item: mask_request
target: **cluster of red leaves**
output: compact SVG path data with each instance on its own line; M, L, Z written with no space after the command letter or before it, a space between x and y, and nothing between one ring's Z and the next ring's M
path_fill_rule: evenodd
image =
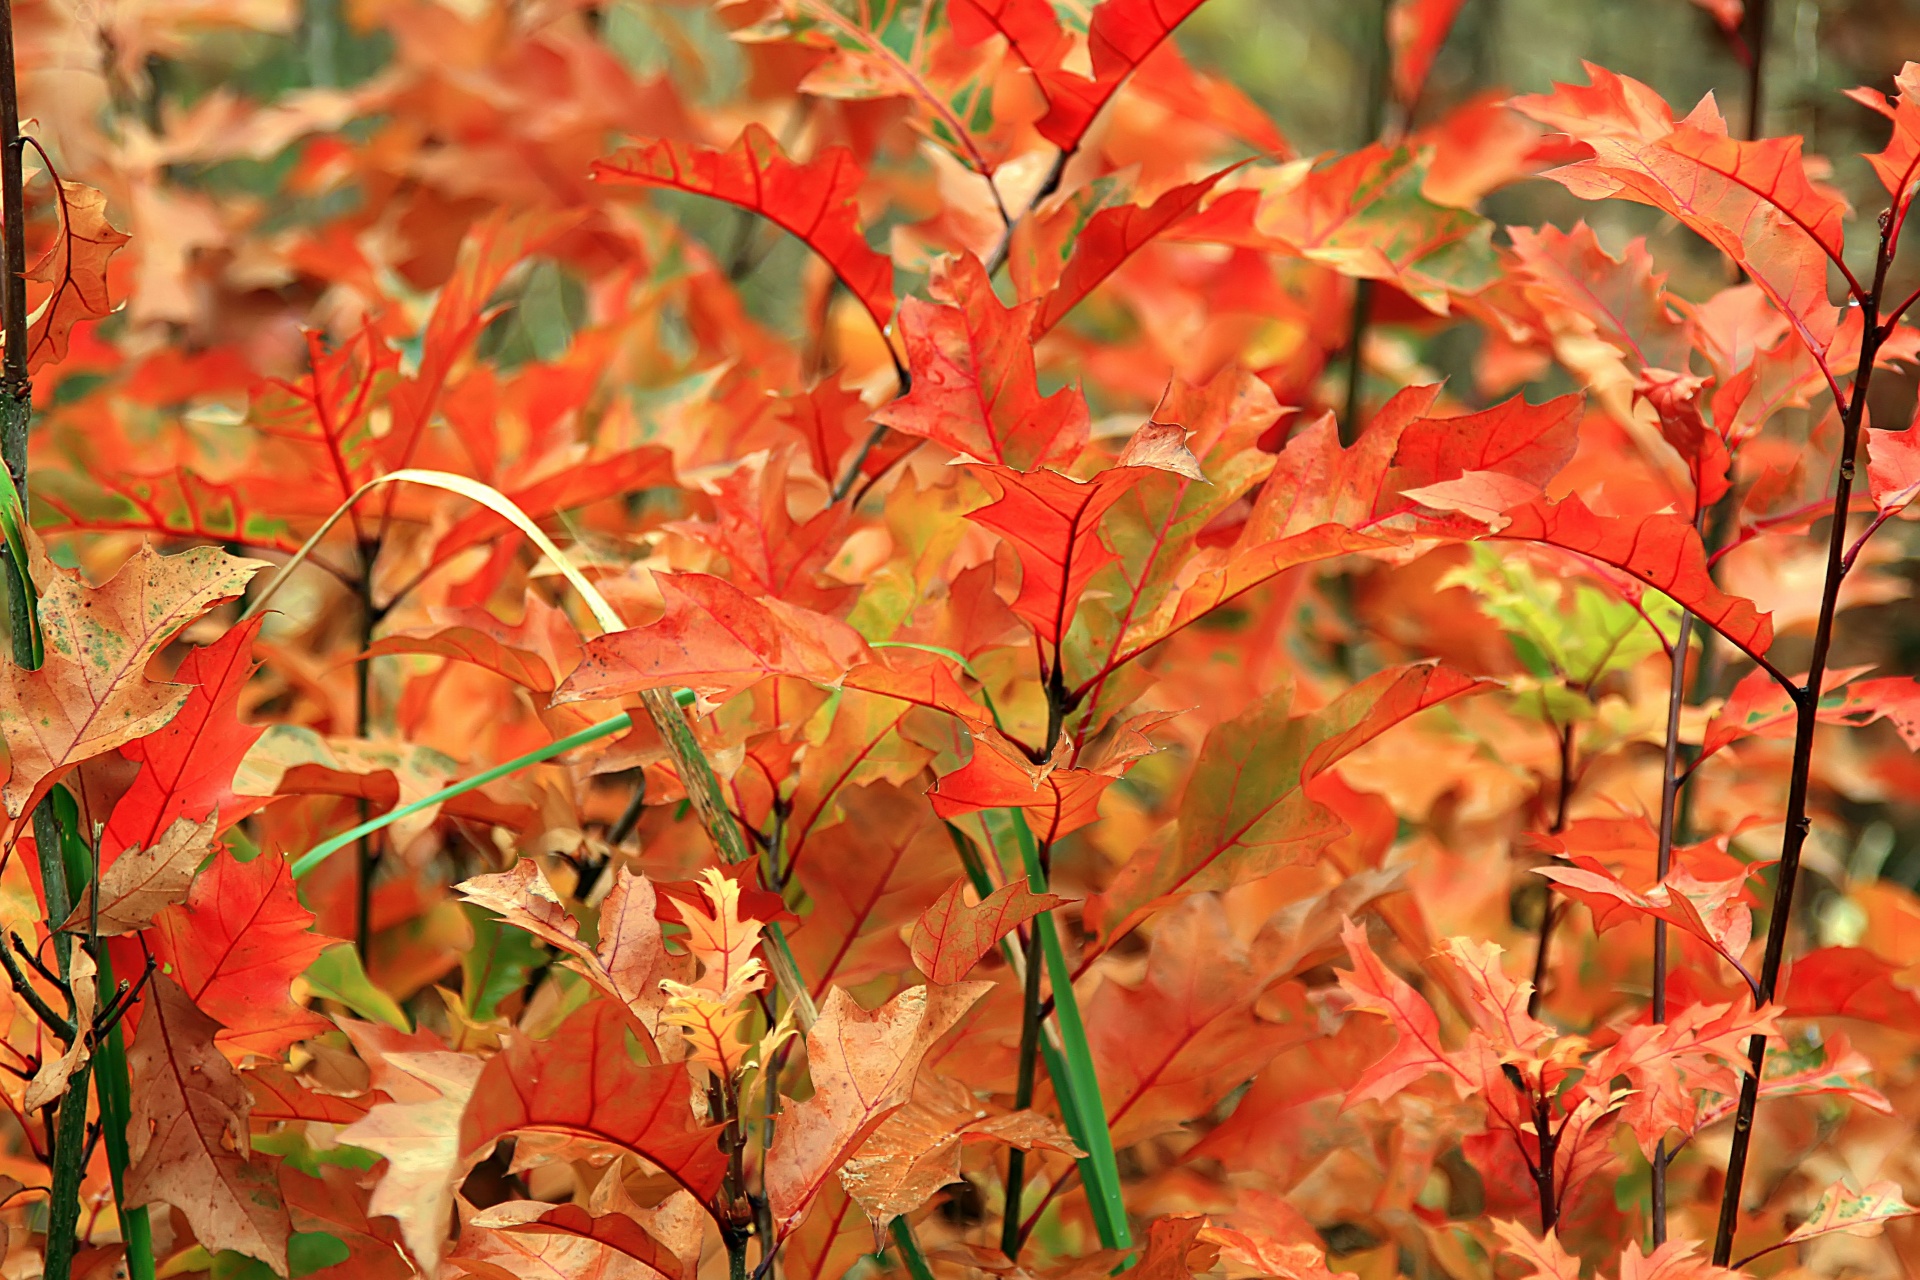
M1543 96L1474 100L1387 144L1303 159L1241 91L1188 65L1168 36L1197 4L1102 0L1083 21L1040 0L838 5L819 0L616 7L675 50L670 70L645 73L600 9L390 0L357 11L391 46L371 79L253 102L223 90L147 115L115 114L127 71L191 48L205 15L38 14L20 30L26 103L72 167L38 283L29 559L47 660L0 683L7 772L0 920L36 962L0 1000L2 1233L21 1258L44 1250L56 1113L97 1097L69 1087L99 1043L63 1042L36 1003L86 1024L129 978L127 1167L101 1142L83 1176L80 1268L127 1266L128 1210L145 1205L160 1274L694 1278L734 1264L801 1279L907 1265L944 1277L1420 1275L1705 1280L1733 1113L1754 1036L1768 1047L1741 1252L1892 1276L1915 1170L1920 902L1852 850L1856 808L1913 792L1920 689L1910 675L1833 672L1811 784L1823 906L1797 920L1787 979L1757 984L1798 702L1780 688L1816 626L1822 517L1851 385L1920 355L1848 209L1792 139L1734 139L1709 98L1681 119L1648 87L1601 69ZM1574 196L1651 204L1738 264L1741 283L1682 299L1641 241L1610 247L1586 224L1493 232L1480 201L1550 167ZM1920 483L1914 430L1870 428L1841 609L1901 594L1882 566ZM1683 720L1689 832L1666 861L1658 825L1670 667L1689 660L1681 609L1712 635L1725 685ZM1920 161L1920 72L1908 66L1878 155L1896 245ZM69 919L48 918L33 810L48 804L97 856ZM1410 110L1460 4L1395 4L1393 93ZM436 804L437 791L627 710L633 724ZM1479 336L1473 377L1442 386L1416 353L1458 328ZM358 820L410 810L296 882L291 862ZM1649 1249L1648 1159L1661 1161L1672 1240ZM238 197L207 176L271 162L275 190ZM809 251L784 277L767 258L770 223ZM99 96L66 89L74 49L94 50ZM1353 422L1334 418L1345 358L1359 363ZM688 692L680 736L640 709ZM262 561L298 565L258 614ZM1527 394L1560 374L1582 393Z

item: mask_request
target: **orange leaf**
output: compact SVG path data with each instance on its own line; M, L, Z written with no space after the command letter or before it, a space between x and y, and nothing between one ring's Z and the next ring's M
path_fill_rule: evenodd
M82 183L62 179L58 181L61 222L60 235L48 252L26 272L26 278L52 286L52 291L28 319L28 372L66 357L71 329L81 320L105 316L113 310L107 283L108 261L131 237L113 227L106 218L106 195Z
M224 849L198 874L184 904L168 907L158 915L149 934L153 951L192 1000L222 1024L218 1040L230 1054L253 1053L275 1059L293 1043L328 1029L330 1023L291 1000L291 984L322 952L338 940L313 931L314 917L300 902L285 859L264 853L243 864Z
M703 574L655 574L667 611L651 624L597 636L588 642L581 663L554 694L556 703L627 697L648 689L685 685L720 698L731 696L769 676L782 675L835 684L853 667L872 659L863 638L844 622L772 597L753 598L725 580Z
M1827 294L1828 264L1836 264L1851 283L1843 258L1844 201L1831 189L1816 185L1805 172L1799 137L1746 141L1730 138L1710 96L1680 122L1653 89L1588 63L1589 86L1556 85L1554 93L1517 98L1514 106L1541 123L1564 131L1589 151L1589 156L1549 173L1582 199L1622 198L1651 205L1673 215L1741 265L1780 310L1815 357L1824 357L1839 317Z
M1033 300L1008 308L999 301L978 259L965 254L936 267L928 287L934 302L911 297L902 307L899 324L912 376L911 393L873 413L873 420L903 433L928 439L954 453L1024 471L1045 464L1071 462L1088 436L1089 416L1083 397L1069 387L1043 398L1037 389L1032 334L1041 303Z
M966 902L969 881L957 881L918 918L909 942L915 964L930 981L947 985L961 980L997 942L1027 920L1068 900L1053 894L1034 894L1022 878L1006 884L975 904Z
M849 150L831 146L802 164L790 160L767 130L752 123L725 152L666 140L648 141L593 164L592 175L606 184L668 187L725 201L766 217L816 251L884 331L893 313L892 262L869 247L858 225L858 196L865 178Z
M909 1102L923 1056L993 984L963 983L950 986L918 986L905 991L874 1012L863 1010L841 987L831 990L806 1041L814 1093L805 1102L788 1105L764 1169L776 1240L792 1234L831 1178L888 1117Z
M720 1127L698 1124L690 1107L692 1079L687 1063L641 1064L629 1054L626 1013L611 1001L593 1001L571 1016L547 1042L517 1037L506 1050L487 1063L465 1108L460 1127L460 1150L470 1156L498 1139L514 1132L535 1131L568 1135L618 1146L656 1164L704 1203L716 1192L725 1173L727 1156L717 1143Z

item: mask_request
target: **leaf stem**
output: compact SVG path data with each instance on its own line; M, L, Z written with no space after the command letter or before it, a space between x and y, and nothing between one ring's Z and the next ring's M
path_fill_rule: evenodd
M150 1216L147 1206L127 1207L124 1186L126 1171L131 1161L127 1135L131 1121L130 1084L123 1030L116 1020L94 1052L95 1084L110 1176L127 1253L130 1280L155 1280L156 1266L154 1257ZM108 949L103 946L95 948L101 989L109 992L115 988L115 976Z

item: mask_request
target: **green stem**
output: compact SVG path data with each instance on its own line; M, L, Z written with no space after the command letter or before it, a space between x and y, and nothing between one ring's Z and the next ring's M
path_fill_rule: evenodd
M80 1188L85 1169L79 1157L85 1146L87 1108L85 1102L91 1067L83 1064L70 1078L69 1087L58 1106L56 1125L44 1269L45 1280L70 1280L77 1239L77 1230L80 1217Z
M889 1225L889 1231L902 1262L913 1280L934 1280L934 1274L915 1237L911 1225L905 1216L896 1216Z
M1058 1064L1049 1056L1049 1068L1062 1071L1053 1077L1057 1094L1061 1093L1070 1134L1088 1155L1080 1161L1082 1179L1088 1189L1089 1203L1103 1246L1121 1250L1132 1246L1115 1154L1098 1080L1072 982L1073 977L1052 913L1043 911L1030 922L1038 936L1054 1000L1054 1016L1060 1039ZM1009 825L1032 891L1047 892L1047 874L1039 859L1038 845L1022 811L992 811L991 817Z
M155 1280L156 1272L149 1211L145 1205L129 1208L125 1203L124 1178L131 1159L127 1139L130 1123L130 1081L122 1028L116 1024L94 1052L95 1081L105 1148L127 1256L130 1280ZM102 993L113 993L116 984L114 972L106 946L98 949L99 982Z

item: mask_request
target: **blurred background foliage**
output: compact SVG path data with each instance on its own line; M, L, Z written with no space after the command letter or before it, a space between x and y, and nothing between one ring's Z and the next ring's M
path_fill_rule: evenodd
M1209 0L1175 36L1190 64L1228 79L1269 115L1296 156L1332 155L1434 123L1465 102L1583 80L1582 62L1593 62L1646 82L1681 112L1711 92L1733 128L1804 136L1807 153L1859 210L1874 207L1878 188L1860 153L1880 146L1885 122L1844 93L1859 84L1887 88L1904 60L1920 51L1920 0L1584 0L1465 0L1410 117L1386 92L1386 31L1394 0ZM66 52L107 69L99 129L106 138L161 137L214 93L270 105L302 90L350 90L392 71L398 45L380 0L259 0L197 9L190 0L155 0L98 23L99 48ZM739 19L726 4L513 0L509 12L582 16L598 39L640 79L664 78L684 113L711 112L732 128L756 99L750 62L731 34ZM325 157L308 137L270 154L207 161L163 159L158 185L183 197L252 205L249 234L261 236L349 219L367 192L314 178ZM1592 223L1610 249L1644 235L1677 295L1701 299L1728 283L1724 260L1671 219L1628 201L1581 202L1551 181L1525 180L1491 192L1482 208L1497 226ZM788 338L800 335L820 314L808 301L808 253L798 244L735 210L671 192L651 200L731 267L749 315ZM585 283L555 261L510 276L479 353L506 366L563 355L585 314ZM1535 399L1577 388L1557 364L1517 388L1481 378L1482 326L1394 312L1372 322L1406 347L1402 365L1447 376L1456 397L1484 403L1518 389ZM1835 660L1896 671L1920 669L1920 622L1909 598L1861 608L1844 631ZM1920 806L1899 795L1850 813L1861 848L1835 855L1879 864L1887 876L1920 886ZM243 326L252 314L296 315L321 303L324 283L296 278L262 281L257 307L230 301L197 309ZM444 140L386 116L348 112L333 134L343 145L433 148ZM1914 378L1891 373L1875 381L1874 420L1896 426L1913 415ZM1886 572L1920 588L1920 548L1907 524L1892 535ZM423 302L452 266L428 255L388 291L414 289ZM451 247L482 204L437 206L450 225L432 238ZM1319 380L1320 408L1340 408L1345 372L1337 360ZM71 402L92 384L83 364L64 374L54 396ZM212 348L224 335L174 323L175 343ZM1114 317L1089 307L1071 323L1093 336ZM621 121L635 133L670 133L685 122ZM1910 254L1893 281L1898 295L1920 278ZM445 0L467 17L487 11L491 0ZM872 223L869 238L884 249L894 211ZM1361 390L1375 404L1395 387L1384 379ZM1864 259L1872 246L1856 232L1850 251ZM903 263L901 292L922 281ZM671 246L653 271L676 270ZM672 388L634 388L638 401ZM1056 7L1085 13L1081 0L1061 0ZM58 129L46 139L61 160ZM36 4L17 10L31 24Z

